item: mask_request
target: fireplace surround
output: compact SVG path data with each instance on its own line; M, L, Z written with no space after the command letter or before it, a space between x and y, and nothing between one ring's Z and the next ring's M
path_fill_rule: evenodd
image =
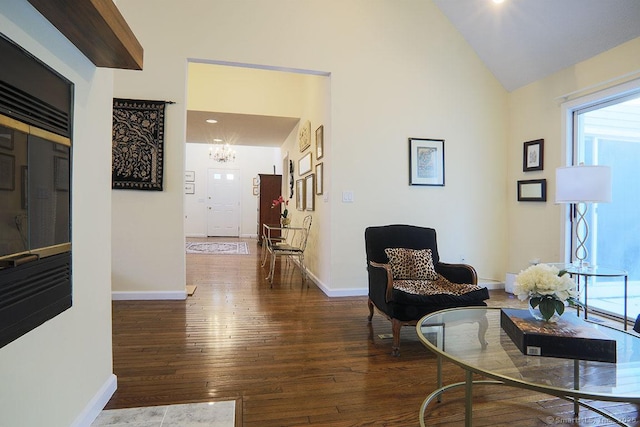
M73 84L0 33L0 56L2 63L0 70L0 347L4 346L56 316L72 306L71 202Z

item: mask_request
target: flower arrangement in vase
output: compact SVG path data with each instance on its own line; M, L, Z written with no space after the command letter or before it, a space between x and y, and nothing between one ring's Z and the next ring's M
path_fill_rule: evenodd
M548 322L556 322L563 313L567 304L574 305L580 305L577 288L575 282L565 270L560 270L554 266L546 264L536 264L517 274L513 291L520 300L528 300L528 306L532 315L540 320Z
M273 200L271 207L272 208L282 205L284 208L280 215L281 219L281 223L284 227L290 224L290 219L288 216L288 206L289 200L285 200L281 194L277 199Z

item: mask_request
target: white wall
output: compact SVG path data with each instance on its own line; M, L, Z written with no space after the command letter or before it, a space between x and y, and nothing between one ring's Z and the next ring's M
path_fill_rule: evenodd
M176 104L167 105L165 112L164 159L163 191L112 190L112 288L115 299L186 299L186 276L184 238L184 210L183 201L185 122L186 115L185 102L186 73L187 63L185 58L177 59L173 56L163 54L164 48L172 43L167 37L171 31L161 31L160 39L151 37L135 28L135 22L128 22L144 48L144 71L136 72L116 69L113 97L120 98L172 101ZM167 29L179 27L175 20ZM160 12L153 4L147 11L152 10Z
M238 65L233 66L205 63L190 62L188 66L188 110L225 112L256 115L284 117L299 117L304 106L306 87L309 83L322 77L301 73L268 69L249 68Z
M555 169L564 164L565 142L563 124L562 104L565 100L564 95L571 94L570 100L597 92L625 81L635 74L636 79L640 77L640 37L513 92L509 100L509 140L508 173L509 245L508 270L516 273L528 266L528 261L537 258L545 262L562 261L564 252L562 227L564 207L554 204L555 192ZM516 202L516 182L523 179L547 179L547 203ZM522 153L524 141L544 138L544 171L522 173Z
M282 162L279 148L269 147L257 147L237 146L233 147L236 152L236 160L230 163L219 163L209 158L209 145L199 143L186 143L186 170L195 171L195 194L184 194L185 212L185 232L187 237L206 237L207 231L207 169L235 169L240 171L241 203L240 237L257 237L257 196L253 196L253 180L259 173L266 174L272 174L275 165L277 174L282 174Z
M25 427L87 425L103 406L116 388L112 368L110 275L111 233L111 102L113 86L113 73L109 70L96 68L62 35L25 1L1 0L0 5L0 31L67 78L75 84L73 136L72 238L73 254L73 307L6 346L0 349L0 427Z
M168 115L167 128L171 130L170 144L179 144L185 133L184 112L187 59L220 61L326 72L331 74L330 128L324 135L331 140L331 161L324 173L332 178L326 187L328 208L316 220L330 228L321 237L329 240L328 257L317 270L331 272L325 288L329 294L360 293L367 289L363 233L366 226L402 222L437 228L442 260L456 262L461 255L474 264L483 278L501 278L504 274L507 256L506 213L507 93L433 3L425 0L356 0L348 2L329 0L250 2L220 2L152 0L119 1L118 6L145 48L145 67L141 73L115 72L116 96L177 100L175 115ZM128 200L114 194L114 271L129 274L136 269L149 272L155 264L164 279L138 277L125 282L114 275L114 288L121 284L134 289L167 289L169 280L175 288L184 285L184 261L178 252L183 252L182 194L174 194L173 186L181 184L185 156L176 150L167 154L166 174L168 191ZM412 187L408 185L408 137L445 138L446 187ZM142 220L144 211L154 212L163 230ZM341 203L343 190L354 191L355 203ZM127 245L130 238L154 241L144 247Z
M301 119L299 125L291 133L282 146L284 156L294 164L294 195L290 201L290 209L291 225L296 226L301 226L305 217L311 214L312 223L307 242L305 253L305 265L316 284L328 295L340 295L346 293L350 294L363 292L352 287L347 291L336 291L332 285L331 274L331 249L332 239L331 232L333 224L329 221L331 209L330 195L331 181L331 172L332 132L330 110L331 79L327 77L308 79L305 84L300 90L302 100L300 112ZM314 175L314 180L318 180L317 167L321 162L323 166L323 195L314 195L314 210L296 210L297 187L296 182L302 179L306 181L310 175ZM310 124L311 134L311 143L309 148L300 152L299 135L300 129L308 120ZM323 126L323 156L317 160L316 132L319 126ZM311 156L311 172L300 174L300 159L309 155ZM283 194L289 194L289 175L285 173L283 181Z

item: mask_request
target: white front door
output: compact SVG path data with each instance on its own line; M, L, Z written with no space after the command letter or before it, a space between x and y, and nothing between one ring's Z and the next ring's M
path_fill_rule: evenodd
M208 169L207 192L207 236L214 236L239 237L240 200L240 189L239 170L219 169Z

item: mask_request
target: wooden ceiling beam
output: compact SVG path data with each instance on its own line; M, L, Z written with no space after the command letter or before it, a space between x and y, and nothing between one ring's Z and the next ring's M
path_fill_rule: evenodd
M90 60L98 67L141 70L143 66L143 48L112 0L27 0L31 4L65 36Z

